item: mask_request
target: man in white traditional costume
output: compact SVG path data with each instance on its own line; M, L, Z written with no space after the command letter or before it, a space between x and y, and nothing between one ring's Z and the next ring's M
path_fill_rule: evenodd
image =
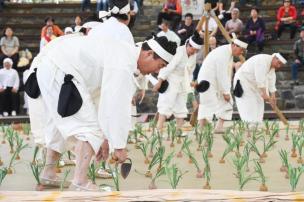
M158 33L157 32L157 37L165 36L167 37L169 41L173 41L176 42L177 45L180 46L181 40L179 36L173 31L169 29L169 22L165 21L163 21L161 25L162 29L163 30Z
M108 144L114 151L114 155L120 163L125 160L127 155L125 149L128 135L131 125L131 100L136 87L133 74L138 68L142 75L157 71L168 63L175 53L176 46L174 42L170 42L164 37L144 42L141 47L135 47L126 42L104 37L84 36L82 37L73 37L58 41L49 46L47 53L38 55L40 61L37 65L37 79L41 93L42 100L46 107L46 144L47 148L46 165L41 176L42 183L58 185L60 181L55 173L55 167L61 153L73 146L75 147L76 159L76 165L73 182L73 186L82 190L96 190L96 187L88 182L87 171L91 158L95 154L97 159L107 158ZM92 97L94 91L101 88L101 98L97 112Z
M275 85L276 81L276 76L275 71L281 67L282 65L288 63L279 53L275 53L272 55L262 54L256 55L248 59L241 67L236 73L234 79L234 93L237 106L241 119L251 124L257 124L263 122L264 108L264 101L268 102L272 105L276 105L276 89Z
M167 66L159 72L158 78L159 82L154 88L155 91L159 90L160 87L164 80L167 80L169 84L168 89L164 93L160 93L157 104L159 116L157 126L159 130L163 130L163 125L167 118L168 118L173 114L176 119L178 130L182 127L184 120L187 116L188 112L186 104L187 104L187 96L190 91L191 93L191 84L193 72L196 64L196 54L201 48L203 42L201 38L196 31L195 34L186 41L186 44L177 48L177 51L172 60Z
M128 25L130 21L130 5L128 0L113 0L109 2L110 11L109 9L109 12L102 11L102 16L99 17L104 19L105 15L108 19L99 25L93 28L89 33L89 35L94 36L100 36L98 37L106 36L126 41L133 45L135 44L132 33L130 31L128 27Z
M127 26L121 22L117 20L121 18L128 19L127 13L129 8L127 0L120 1L111 1L111 6L109 7L115 10L120 9L118 13L123 13L116 17L111 17L113 23L107 23L107 25L103 27L99 26L104 23L96 21L92 21L84 23L80 31L67 36L58 37L52 41L61 41L71 37L80 37L88 34L92 32L100 37L104 37L105 36L109 37L111 36L117 39L125 40L129 42L134 44L133 36L130 37L130 32ZM33 99L29 97L28 101L29 107L29 113L31 128L35 143L40 146L44 147L46 145L44 132L45 132L46 121L44 117L41 117L41 114L45 114L44 111L44 105L40 97ZM100 93L100 89L97 89L94 93L93 98L96 109L99 102ZM41 57L35 57L32 63L31 70L32 71L39 66ZM47 54L49 48L45 48L39 55ZM106 12L106 16L111 16L111 10L108 12ZM49 46L51 46L56 43L50 43ZM25 75L26 79L30 75ZM95 31L95 27L99 27ZM124 36L128 36L127 38Z
M16 116L16 114L18 107L18 102L19 96L18 92L19 88L19 78L18 74L16 70L12 68L13 64L13 60L9 58L5 58L3 61L3 67L0 71L0 116L8 116L10 112L12 116Z
M198 119L200 122L200 126L203 127L209 122L212 121L214 114L219 119L215 131L217 133L222 133L223 131L224 120L231 120L233 111L232 104L232 98L230 93L232 80L233 67L233 57L242 55L244 51L247 47L247 44L238 39L233 39L233 42L230 44L224 45L217 48L210 52L204 60L199 72L197 82L198 80L197 90L200 94L200 101L198 113Z

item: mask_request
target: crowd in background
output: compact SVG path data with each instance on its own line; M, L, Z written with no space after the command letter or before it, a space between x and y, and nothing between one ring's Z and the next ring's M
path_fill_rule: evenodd
M226 30L231 36L234 32L237 37L247 41L255 53L263 53L267 33L275 33L274 40L281 40L283 32L289 31L289 39L295 39L297 31L300 31L300 37L294 43L294 51L295 59L291 65L292 79L295 85L299 84L298 75L298 69L304 65L304 29L300 20L304 14L301 7L304 3L304 0L283 0L282 5L278 8L276 17L277 21L275 27L271 30L266 29L264 18L260 15L259 6L260 2L257 0L252 1L240 0L238 4L235 0L228 1L220 0L206 0L205 2L211 3L212 9L220 20ZM14 31L11 27L6 27L0 40L1 51L0 54L0 66L3 66L0 70L0 115L6 116L20 114L19 95L19 84L21 79L17 72L18 64L24 57L20 58L20 45L18 36L15 36ZM179 45L183 45L194 32L197 26L191 13L183 13L180 0L167 0L160 11L157 16L156 36L166 36L169 40L174 41ZM45 18L45 25L41 28L40 43L40 51L52 40L63 35L80 31L85 20L80 15L75 17L74 24L63 29L56 25L55 19L50 16ZM214 19L210 18L208 22L208 30L206 30L204 23L199 33L203 39L206 31L209 32L209 37L210 50L226 42L219 29L218 25ZM143 12L143 0L131 0L131 20L129 26L131 30L139 13ZM241 15L240 10L241 6L251 7L250 16L243 22L240 18ZM108 0L97 0L96 11L108 11ZM85 12L90 11L90 0L83 0L81 10ZM203 49L197 58L198 69L203 60ZM3 0L0 0L0 11L3 5ZM197 68L194 72L198 72Z

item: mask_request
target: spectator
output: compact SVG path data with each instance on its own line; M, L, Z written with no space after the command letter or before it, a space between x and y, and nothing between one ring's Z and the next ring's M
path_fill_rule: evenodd
M191 13L187 13L185 16L185 22L180 25L177 32L179 36L181 39L181 45L184 45L187 39L191 37L193 34L195 30L195 26L193 22L193 15Z
M296 23L297 15L297 11L295 7L291 5L291 1L289 0L284 0L284 5L280 7L277 13L277 22L278 20L276 27L277 32L278 40L280 40L281 35L284 30L284 29L288 27L290 30L290 39L293 39L295 36L296 30L297 28Z
M215 18L209 18L208 25L209 37L215 36L217 32L218 28L218 26L215 20L213 19ZM206 24L204 21L202 28L201 32L200 30L199 33L202 38L204 38L205 30L205 24Z
M234 8L235 8L236 2L235 0L231 0L230 7L228 10L225 10L224 7L225 6L224 3L226 1L219 1L219 13L218 17L221 21L222 24L225 25L227 21L231 19L231 13Z
M107 0L97 0L97 5L96 9L97 13L102 10L104 11L108 11L109 7L109 1Z
M66 27L64 31L64 35L73 34L73 29L70 27Z
M231 20L227 21L225 25L225 28L230 35L233 33L234 33L238 36L237 37L241 36L241 35L243 28L243 23L239 18L239 9L235 8L233 8L231 14Z
M13 63L12 59L6 57L3 61L3 67L0 71L0 113L4 115L2 116L8 116L10 112L12 116L16 116L18 109L19 93L18 95L19 83L19 77L17 71L14 69L12 69Z
M0 62L2 65L4 58L11 58L13 61L13 68L15 69L17 68L17 64L19 60L19 53L18 55L19 47L19 41L17 37L16 36L15 37L12 28L8 27L4 29L4 35L1 39L0 42L1 50L2 54L0 54Z
M73 27L73 31L75 32L78 32L82 27L82 19L79 15L75 17L75 22L74 20L75 24Z
M177 46L180 46L181 41L177 34L171 30L169 28L169 23L165 21L163 21L161 25L162 32L161 30L157 35L157 37L166 36L169 41L171 41L176 42Z
M136 18L137 14L139 10L137 2L134 0L130 0L130 21L128 25L129 28L131 29L134 25Z
M163 19L164 19L171 22L171 29L174 31L176 31L177 27L179 24L181 20L182 16L182 9L181 5L180 0L167 0L167 1L163 6L162 10L161 11L158 15L157 23L160 29L160 25L162 24Z
M46 35L47 29L48 26L52 26L53 29L53 33L56 37L64 35L64 32L59 28L60 27L54 24L55 22L55 21L52 17L48 16L45 20L46 25L42 28L41 33L41 38L42 38Z
M261 52L263 51L264 41L265 25L265 24L262 18L258 16L259 12L260 11L256 8L252 8L251 11L251 17L247 22L245 30L248 44L251 44L255 42L258 47L258 51Z
M52 40L55 38L56 38L56 37L53 32L53 28L52 26L48 26L46 30L47 31L45 36L42 39L41 37L40 46L40 51Z
M298 68L302 65L304 64L304 27L301 27L300 35L300 39L295 42L294 45L293 49L294 49L295 58L296 58L294 62L291 67L292 71L292 79L295 85L297 85L299 84L298 77Z

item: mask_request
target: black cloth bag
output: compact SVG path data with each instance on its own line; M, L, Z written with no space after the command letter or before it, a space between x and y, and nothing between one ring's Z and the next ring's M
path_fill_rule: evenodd
M73 82L72 83L73 75L67 74L64 79L64 83L62 85L59 96L57 111L59 115L61 115L63 118L66 117L73 115L78 112L82 105L83 101L81 96L77 88Z
M236 86L235 87L233 91L234 96L238 97L239 98L243 95L243 91L244 92L240 82L240 80L237 80Z
M206 92L209 88L210 87L210 83L208 81L204 80L202 80L196 87L196 91L200 93Z
M26 82L25 81L24 89L27 95L31 98L35 99L39 97L41 92L40 93L40 89L37 81L36 71L37 73L37 68L34 69L34 70L28 78Z

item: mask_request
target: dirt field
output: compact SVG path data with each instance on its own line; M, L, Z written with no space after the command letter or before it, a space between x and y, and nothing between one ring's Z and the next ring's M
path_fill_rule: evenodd
M290 158L290 151L292 146L291 131L290 132L290 140L286 142L284 126L280 123L280 136L276 138L277 142L272 150L268 152L268 156L265 163L261 164L267 179L266 183L270 192L288 192L291 190L288 179L285 179L285 173L280 172L280 168L282 164L278 151L283 148L289 152L289 160L292 165L297 166L301 166L297 163L296 158ZM214 141L212 149L213 157L209 159L211 167L211 179L210 184L212 189L231 190L238 190L238 180L235 176L236 171L233 166L232 160L235 156L234 152L227 155L225 164L220 164L219 161L224 150L227 146L223 139L221 134L214 134ZM32 160L34 146L32 136L29 141L25 140L31 146L20 153L21 160L17 160L13 168L14 173L6 176L0 188L0 190L6 190L10 191L17 190L28 191L35 190L35 180L33 176L29 165ZM143 175L147 170L147 166L144 162L144 158L142 153L139 149L135 149L135 144L128 144L129 156L133 162L133 166L130 174L126 180L120 178L120 190L132 190L147 189L151 180ZM183 158L174 157L171 163L176 163L178 168L182 171L187 171L176 188L182 189L201 189L205 183L206 178L196 178L196 170L194 164L190 164L187 157L184 154ZM197 151L197 143L193 134L188 137L193 141L191 145L191 150L194 154L202 170L204 167L201 151ZM5 167L8 163L10 158L9 147L8 143L4 144L0 144L0 155ZM157 188L162 189L166 189L171 188L167 176L163 175L156 182ZM166 155L172 151L176 153L180 150L181 144L176 143L174 148L170 147L170 142L165 140L167 135L165 133L163 143L166 148ZM260 189L260 181L250 181L244 188L244 190L256 191ZM249 166L250 170L246 175L254 171L254 167L253 160L258 158L254 152L251 152ZM108 184L114 186L112 179L104 180L99 178L96 184ZM296 190L303 190L304 186L304 176L301 177ZM68 179L72 178L74 166L65 166L62 170L71 169ZM290 122L291 128L295 130L299 122ZM152 173L155 174L156 166L152 169ZM245 134L244 140L246 143L247 139ZM194 133L187 130L186 133ZM149 131L145 134L149 137ZM232 124L228 122L226 126ZM242 152L244 147L240 147ZM3 136L0 136L1 141Z

